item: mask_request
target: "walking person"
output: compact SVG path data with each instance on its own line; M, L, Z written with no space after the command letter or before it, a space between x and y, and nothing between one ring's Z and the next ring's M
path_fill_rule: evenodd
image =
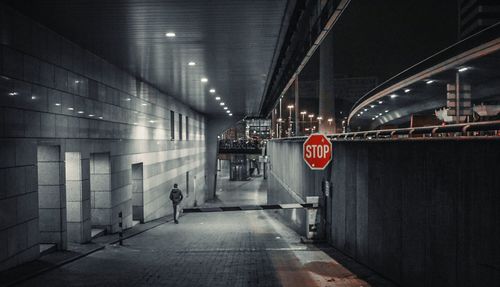
M182 200L183 199L183 195L180 189L178 189L178 185L179 184L175 183L170 193L170 197L169 197L172 202L173 206L174 214L174 221L177 225L178 223L178 206Z

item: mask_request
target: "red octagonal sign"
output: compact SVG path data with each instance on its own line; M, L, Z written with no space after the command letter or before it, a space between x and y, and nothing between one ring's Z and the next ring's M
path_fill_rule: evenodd
M311 134L308 138L303 145L303 157L304 161L308 164L311 169L316 170L322 170L328 165L332 158L332 145L328 138L322 134Z

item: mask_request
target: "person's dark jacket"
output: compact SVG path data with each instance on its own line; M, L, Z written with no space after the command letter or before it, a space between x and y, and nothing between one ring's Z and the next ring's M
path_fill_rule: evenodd
M181 190L177 188L173 188L171 191L170 196L171 197L169 197L173 204L177 205L182 201L183 197Z

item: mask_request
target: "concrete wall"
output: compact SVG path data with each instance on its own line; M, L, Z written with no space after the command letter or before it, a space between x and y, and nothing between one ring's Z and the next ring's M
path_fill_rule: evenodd
M416 140L412 141L365 141L334 142L334 158L331 172L308 172L300 162L302 154L301 149L302 142L272 142L269 149L273 172L269 174L270 182L270 193L283 194L284 187L272 182L283 181L291 188L309 189L315 187L318 194L322 176L332 179L332 195L327 199L330 228L329 240L332 245L378 272L403 286L493 286L500 280L499 262L500 254L500 207L500 140L434 140L428 141ZM279 161L288 162L278 166Z
M37 150L38 191L38 205L39 221L40 243L56 243L59 249L64 249L67 245L66 208L65 173L64 163L61 159L61 154L59 146L47 145L40 145Z
M88 241L90 205L86 194L90 189L91 156L95 154L107 154L109 159L109 194L104 225L112 232L118 231L118 213L123 211L125 228L132 226L132 187L131 164L144 163L144 221L152 220L172 213L172 207L168 199L168 193L174 182L178 182L182 189L186 181L186 172L196 179L197 201L202 202L205 197L206 144L205 140L207 119L173 97L138 79L44 27L0 4L0 271L38 257L38 244L41 240L39 228L38 187L37 146L56 146L59 150L61 183L59 197L50 197L59 201L61 231L79 229L83 238L70 240ZM65 169L71 169L72 158L65 159L66 153L79 153L82 166L82 179L68 178L70 182L64 181ZM71 214L61 211L68 206L81 204L82 213ZM175 113L175 141L170 138L170 111ZM178 138L178 114L183 114L183 141ZM189 140L186 140L186 115L189 119ZM194 198L190 196L184 204L189 205L194 203ZM75 190L81 187L84 192L81 197ZM66 213L70 218L68 225Z
M88 159L84 160L81 159L81 154L77 152L69 152L65 154L66 163L65 165L66 177L66 199L67 221L67 226L68 242L85 243L91 239L91 210L90 177L89 172L90 168Z
M272 141L268 143L267 148L270 162L267 167L268 177L268 204L293 203L306 203L306 196L320 196L321 182L324 176L325 172L312 171L302 159L302 142L276 142ZM305 210L294 210L280 210L280 214L288 225L301 235L305 235L306 229Z

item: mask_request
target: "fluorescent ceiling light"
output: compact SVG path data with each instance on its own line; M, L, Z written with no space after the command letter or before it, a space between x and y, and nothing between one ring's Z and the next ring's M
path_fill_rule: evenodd
M195 62L191 61L188 63L188 66L194 66L197 64Z
M460 72L464 72L470 69L469 67L462 67L457 70Z
M217 91L214 89L210 89L209 92L213 94L214 93Z
M173 32L168 32L164 35L167 37L171 38L176 36L177 35Z
M404 89L405 94L406 93L408 93L412 90L410 89Z
M208 80L207 78L203 78L202 77L201 82L205 83L209 81Z
M222 99L219 97L215 97L215 101L216 100L218 101Z
M391 97L389 98L395 98L399 96L397 94L393 94L389 96Z
M223 102L221 102L220 105L223 106L226 104Z

